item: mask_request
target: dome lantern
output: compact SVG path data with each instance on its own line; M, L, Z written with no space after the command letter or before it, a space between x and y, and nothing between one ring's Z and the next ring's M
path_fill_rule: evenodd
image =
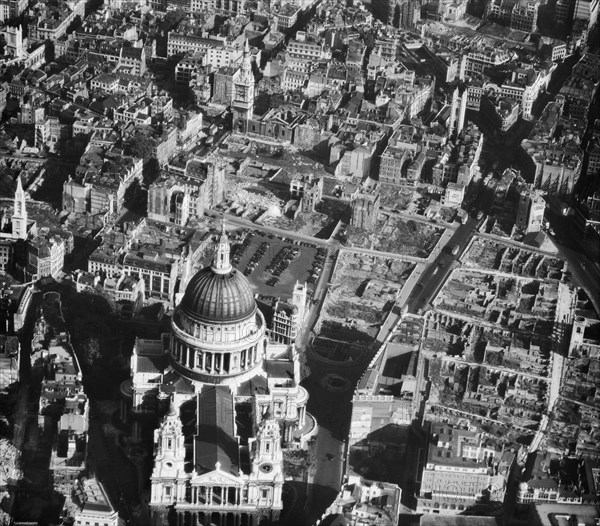
M229 274L232 270L232 266L230 262L230 245L226 231L223 222L221 233L217 247L214 260L211 269L218 274Z

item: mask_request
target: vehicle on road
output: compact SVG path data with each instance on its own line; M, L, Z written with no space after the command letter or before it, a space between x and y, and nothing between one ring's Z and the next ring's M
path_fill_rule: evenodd
M453 256L455 256L458 254L459 250L459 245L453 244L452 245L448 245L447 249L449 253Z

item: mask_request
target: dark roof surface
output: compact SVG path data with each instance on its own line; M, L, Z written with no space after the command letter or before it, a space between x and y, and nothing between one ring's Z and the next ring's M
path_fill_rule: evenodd
M271 378L279 378L294 379L294 367L293 362L289 361L270 360L266 360L266 367L267 375Z
M215 470L215 465L219 461L221 470L236 476L239 475L240 466L238 442L235 432L235 411L232 393L227 386L217 385L219 386L205 386L197 397L197 434L195 438L195 463L196 471L201 474Z
M190 317L206 322L233 322L240 321L252 315L256 309L256 304L251 287L247 279L235 269L225 274L218 274L209 266L200 271L190 280L180 305L182 310Z

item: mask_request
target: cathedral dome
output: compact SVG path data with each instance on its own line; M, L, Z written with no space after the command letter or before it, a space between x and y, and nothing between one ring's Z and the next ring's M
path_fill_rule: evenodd
M200 271L192 278L187 286L180 305L181 310L191 319L205 323L228 323L241 321L252 316L256 310L256 304L253 292L247 279L238 271L231 266L229 259L230 244L224 231L219 241L213 265L205 268Z
M183 312L191 318L204 322L234 322L242 320L250 316L255 312L256 304L252 290L248 281L241 273L234 269L227 273L222 274L214 272L212 267L207 267L200 271L190 280L180 305Z

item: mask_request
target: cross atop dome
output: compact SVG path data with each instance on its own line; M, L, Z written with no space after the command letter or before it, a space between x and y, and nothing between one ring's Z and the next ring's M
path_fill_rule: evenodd
M232 266L230 262L230 245L225 228L224 220L222 221L221 234L218 243L213 264L211 268L216 274L229 274L232 270Z

